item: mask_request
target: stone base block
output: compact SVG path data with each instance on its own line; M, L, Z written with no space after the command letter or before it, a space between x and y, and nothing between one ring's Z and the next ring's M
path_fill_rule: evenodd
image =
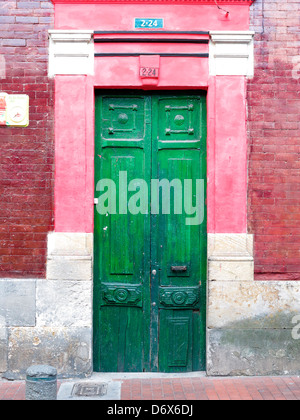
M300 340L296 339L294 321L296 316L300 314L300 284L296 282L274 282L270 281L260 282L254 281L253 242L253 236L246 234L209 234L208 239L208 277L207 354L207 374L221 376L232 375L269 375L300 374Z
M254 281L253 241L253 236L246 234L208 234L208 278L209 282L218 281L226 282L227 281Z
M56 280L61 281L65 280L76 281L92 281L92 276L93 234L81 233L67 233L53 232L48 235L48 247L47 268L47 272L46 276L47 280Z
M75 257L63 256L58 257L54 257L48 258L47 263L47 280L56 280L61 281L65 280L78 281L92 281L92 258L79 256Z
M8 347L7 344L7 329L5 325L5 319L2 317L0 317L0 374L6 371L7 369Z
M4 320L4 325L11 326L35 326L36 309L35 305L36 289L36 279L0 279L0 315Z
M236 282L210 282L208 286L208 316L207 325L209 329L218 328L277 329L293 328L292 320L295 315L300 315L300 286L299 282L280 282L276 281L256 282Z
M253 257L253 235L244 233L239 234L225 233L217 233L213 234L208 234L208 258L221 257L229 258L236 257Z
M300 337L297 333L300 327L295 324L296 317L300 321L300 286L298 282L286 282L224 281L209 282L208 289L207 371L209 375L223 376L232 375L298 375L300 371Z
M0 372L4 372L4 377L11 379L24 378L28 367L38 364L46 364L56 367L61 377L77 377L89 375L92 370L92 287L93 234L84 233L65 233L53 232L48 235L47 279L0 279Z
M300 375L300 349L299 340L292 339L292 330L276 329L271 330L243 329L215 329L213 330L208 330L208 339L209 343L207 355L207 371L208 375L219 376L235 376L244 375L248 376L285 375Z
M56 327L88 327L92 329L92 282L78 281L59 281L37 280L37 296L36 307L37 311L36 322L36 326L41 327L45 327L49 326Z
M49 327L33 328L28 327L26 328L9 328L9 356L7 370L4 376L9 379L24 379L28 367L35 365L45 364L53 366L57 369L59 377L63 378L74 377L85 377L90 375L92 371L92 351L91 347L92 339L92 332L91 328L53 328Z
M60 255L69 256L88 256L92 255L93 251L93 234L85 233L71 233L57 232L53 232L48 234L48 256L62 256Z
M211 282L216 281L224 281L222 282L237 281L239 282L244 281L253 281L254 265L253 258L245 259L230 259L232 260L221 258L223 259L216 259L209 261L209 268L208 277Z

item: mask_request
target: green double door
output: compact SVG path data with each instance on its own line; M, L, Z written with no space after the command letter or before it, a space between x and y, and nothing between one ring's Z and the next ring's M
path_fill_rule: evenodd
M205 369L206 272L206 211L205 204L206 182L206 98L204 93L175 92L155 93L110 91L96 95L95 197L99 199L95 206L94 285L94 370L105 372L183 372Z

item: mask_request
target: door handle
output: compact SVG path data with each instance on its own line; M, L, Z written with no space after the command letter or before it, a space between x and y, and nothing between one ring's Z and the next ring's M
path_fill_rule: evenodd
M171 266L171 270L174 272L186 272L187 270L187 266Z

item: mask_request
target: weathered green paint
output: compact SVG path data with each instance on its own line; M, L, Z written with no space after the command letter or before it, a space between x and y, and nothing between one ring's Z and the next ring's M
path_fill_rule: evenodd
M94 301L94 371L146 371L179 372L205 369L206 262L206 209L203 223L199 225L186 225L187 214L177 214L176 206L184 208L184 197L175 203L171 187L170 214L164 214L161 207L162 189L160 193L159 210L153 211L158 200L151 193L151 179L181 180L184 186L184 179L206 180L206 99L204 94L176 93L109 92L96 95L96 129L95 186L102 179L113 179L117 187L117 197L116 214L100 214L95 210ZM128 183L135 178L137 186L145 180L148 186L148 206L146 214L133 215L123 206L131 196L126 185L119 184L121 171L127 171ZM193 184L194 202L196 189ZM101 194L96 190L95 197Z

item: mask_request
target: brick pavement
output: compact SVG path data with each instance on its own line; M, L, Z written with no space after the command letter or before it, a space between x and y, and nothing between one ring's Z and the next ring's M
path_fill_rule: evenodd
M0 400L24 400L25 398L25 385L24 381L16 381L12 382L0 381Z
M122 388L121 398L127 400L213 400L300 400L300 377L259 377L219 378L203 377L199 378L193 377L192 378L160 379L145 379L141 380L137 379L123 381Z
M222 378L200 377L164 378L126 379L122 381L121 396L121 400L220 400L300 400L300 377L290 376L284 377L230 377ZM0 381L0 400L25 400L25 381Z

